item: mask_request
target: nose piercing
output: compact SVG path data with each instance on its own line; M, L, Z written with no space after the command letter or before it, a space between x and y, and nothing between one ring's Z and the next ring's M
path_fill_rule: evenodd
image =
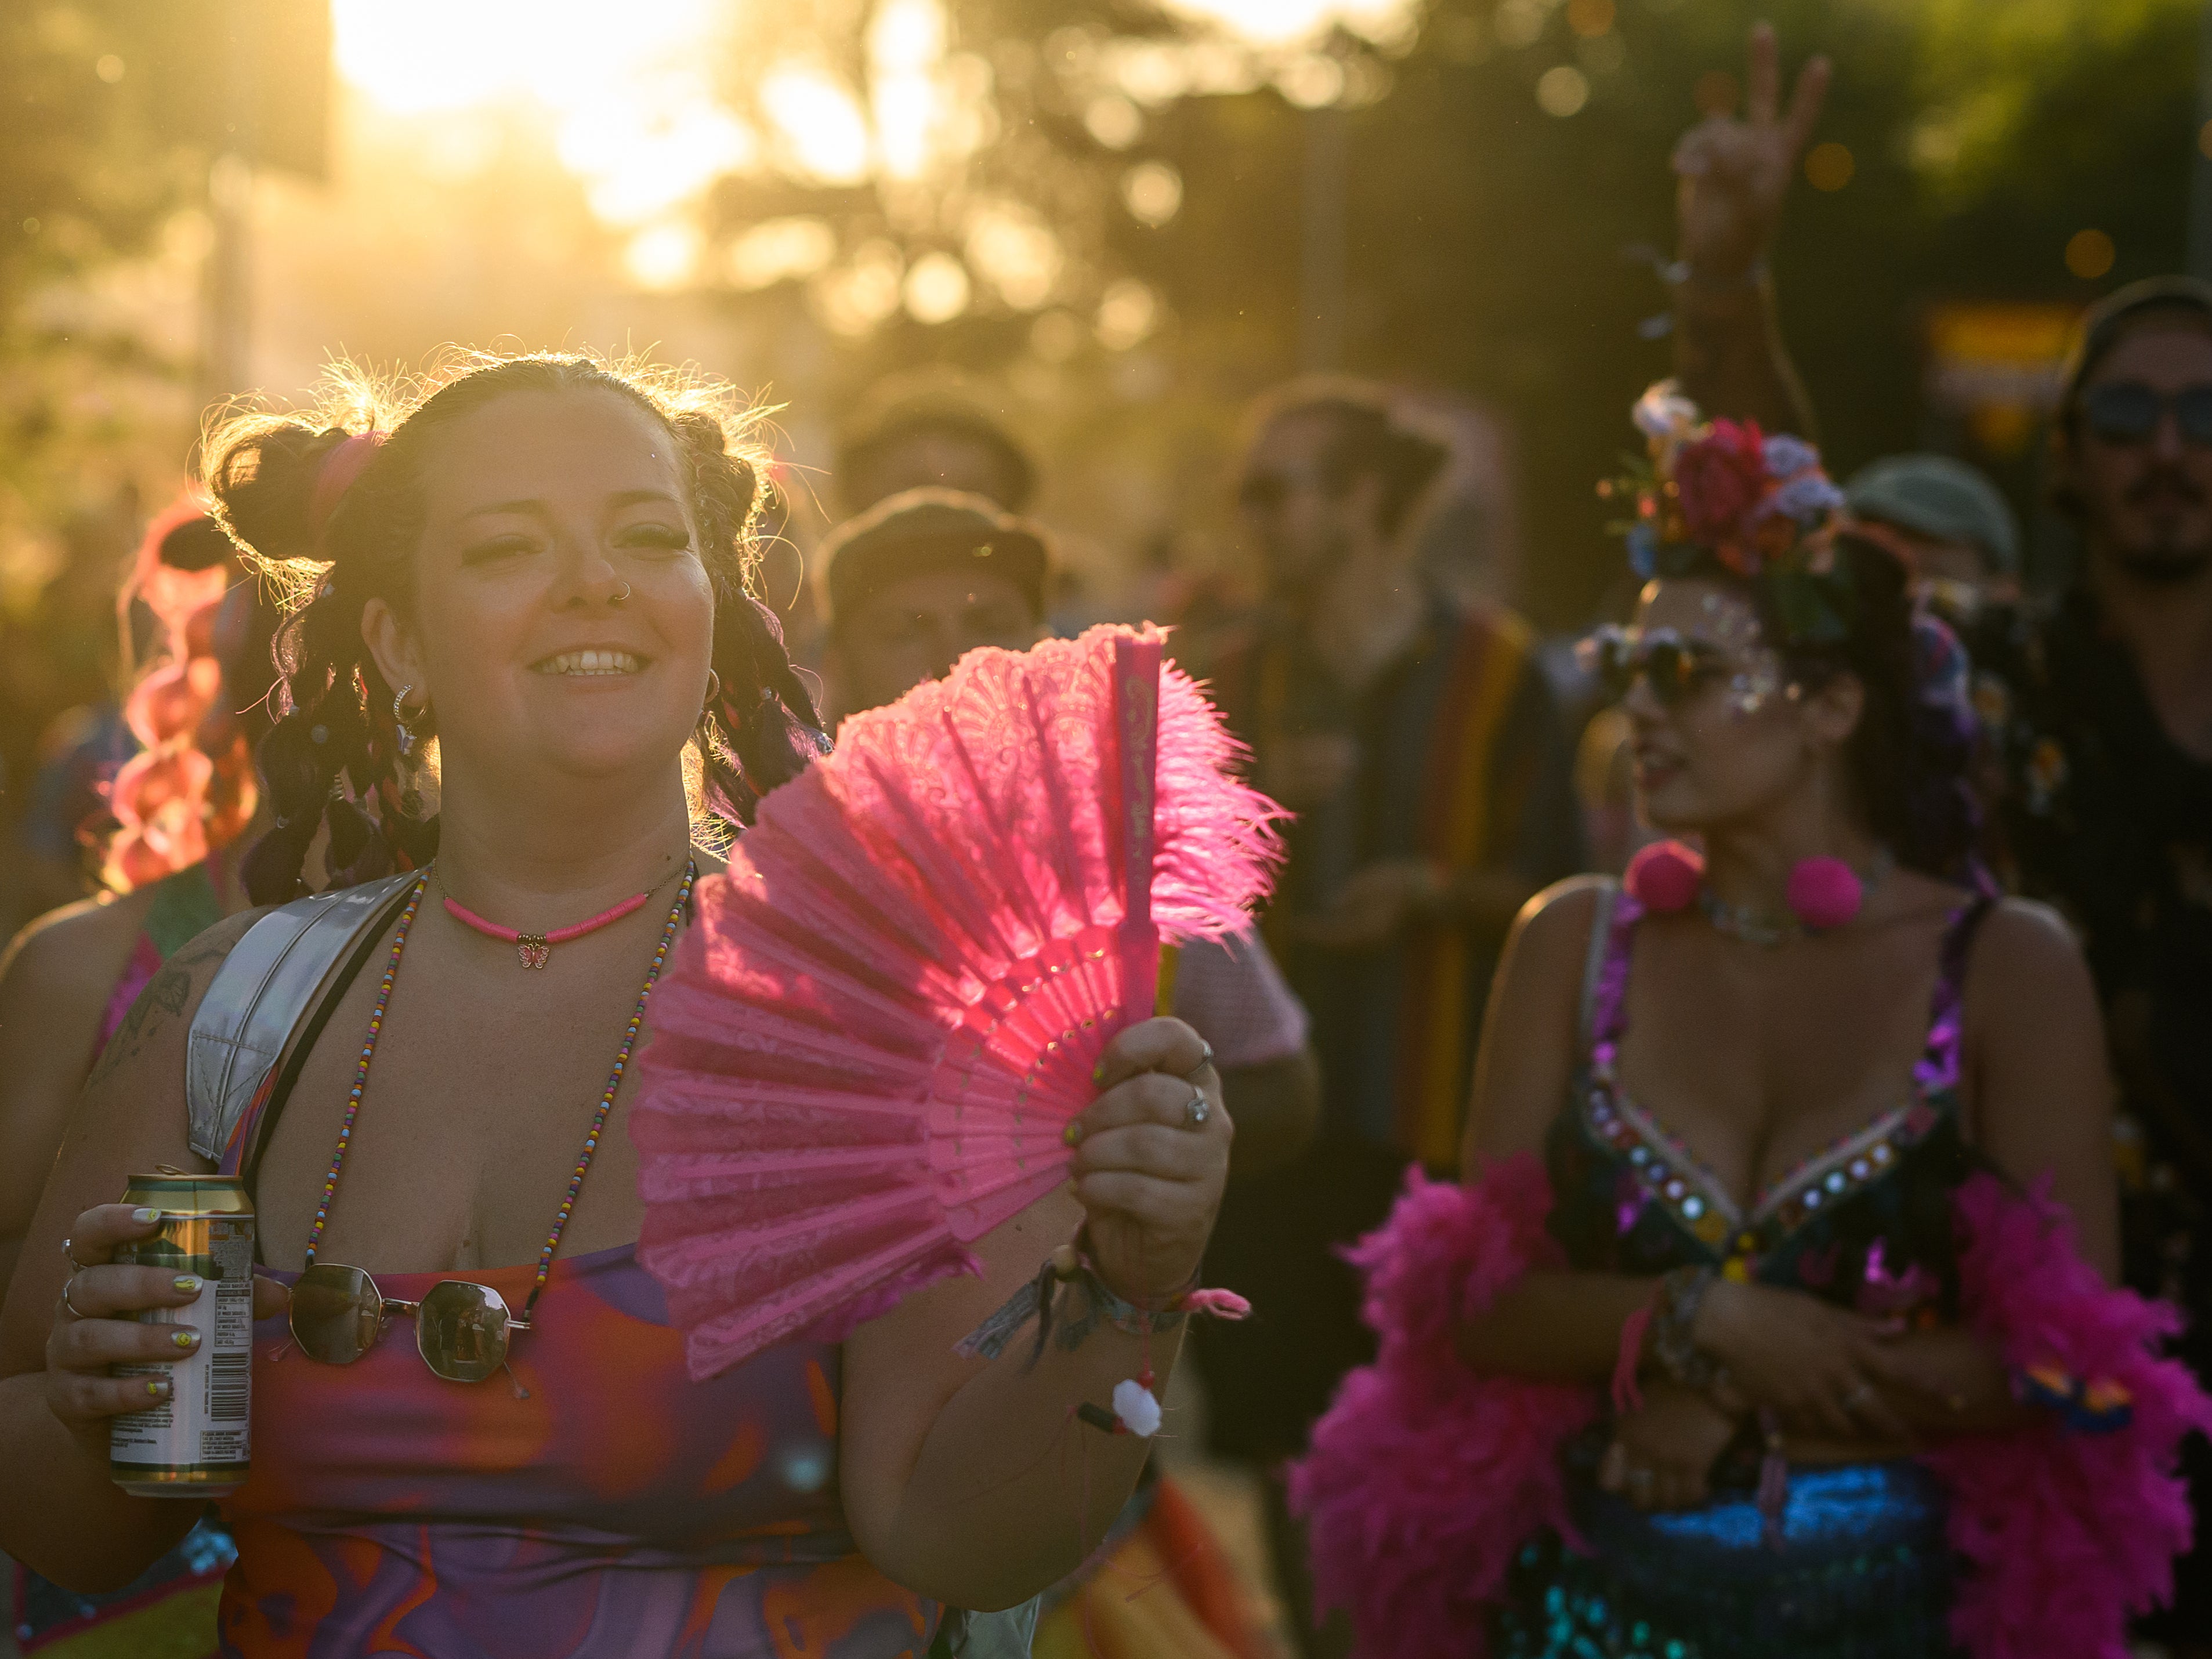
M625 582L621 585L620 591L611 597L611 604L619 604L628 600L633 592L629 583Z

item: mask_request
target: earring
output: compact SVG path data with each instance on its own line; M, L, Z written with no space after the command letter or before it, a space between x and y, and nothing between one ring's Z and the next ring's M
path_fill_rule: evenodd
M409 725L404 703L405 698L414 688L411 684L401 687L392 701L392 716L398 732L398 751L402 759L410 757L416 744L416 736ZM416 718L422 719L428 714L429 704L426 702Z
M718 673L710 668L707 691L702 704L702 717L713 711L720 700L721 693L721 684Z

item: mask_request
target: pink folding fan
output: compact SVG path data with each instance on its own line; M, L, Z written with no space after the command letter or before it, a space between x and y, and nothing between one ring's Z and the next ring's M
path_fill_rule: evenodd
M695 1376L705 1376L789 1336L836 1336L924 1285L976 1266L964 1247L1066 1178L1062 1127L1095 1097L1091 1072L1113 1035L1154 1010L1159 945L1242 929L1279 859L1275 806L1230 775L1238 748L1191 680L1164 663L1158 631L1099 628L1023 653L977 650L942 680L845 725L837 751L768 797L723 875L697 884L697 919L657 989L630 1131L642 1157L641 1261L664 1285Z

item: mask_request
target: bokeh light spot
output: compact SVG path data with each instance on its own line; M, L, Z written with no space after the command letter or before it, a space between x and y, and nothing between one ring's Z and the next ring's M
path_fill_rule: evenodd
M1540 107L1547 114L1559 118L1571 117L1583 110L1589 97L1589 82L1583 72L1571 65L1559 65L1547 71L1536 82L1535 96Z
M1813 148L1805 158L1804 171L1808 182L1817 190L1830 192L1839 191L1850 183L1856 172L1856 161L1852 152L1840 143L1825 142Z
M652 225L631 238L624 251L623 262L626 271L641 287L657 293L679 289L692 281L697 271L701 246L699 233L691 225L673 222Z
M1173 219L1182 205L1183 189L1180 173L1171 166L1157 161L1146 162L1130 169L1122 180L1122 197L1132 216L1147 227L1157 228Z
M1614 0L1571 0L1565 10L1569 25L1575 33L1587 40L1607 34L1614 26L1616 11Z
M1335 58L1322 53L1305 53L1293 59L1277 74L1277 83L1287 100L1299 108L1322 108L1335 103L1345 94L1346 76L1343 66Z
M2085 228L2070 238L2065 248L2064 259L2068 270L2075 276L2087 281L2102 277L2111 270L2116 260L2117 252L2112 238L2100 228Z
M1522 48L1534 44L1542 35L1549 12L1540 0L1503 0L1494 16L1492 26L1498 42L1510 48Z
M836 231L827 221L811 216L791 216L764 221L751 227L736 239L725 255L726 271L732 284L744 292L764 289L781 282L805 278L826 267L836 255Z
M118 55L110 53L100 56L94 66L95 73L100 80L107 84L112 85L118 83L124 78L126 70L125 61Z
M1158 319L1158 301L1152 289L1139 279L1124 278L1111 284L1102 299L1097 315L1097 332L1102 344L1113 350L1127 350L1143 342L1153 331Z
M1143 115L1133 102L1118 93L1106 93L1090 100L1084 112L1085 126L1094 139L1106 148L1117 150L1127 149L1143 135Z
M971 296L971 283L965 267L957 258L940 250L930 252L916 260L906 275L902 297L907 311L919 322L933 325L948 322L968 309Z

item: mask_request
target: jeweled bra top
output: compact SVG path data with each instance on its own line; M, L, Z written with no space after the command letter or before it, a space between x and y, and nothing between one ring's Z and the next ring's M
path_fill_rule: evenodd
M1961 992L1968 947L1989 903L1979 899L1956 912L1946 928L1927 1036L1911 1097L1766 1187L1744 1208L1680 1138L1620 1089L1615 1072L1635 927L1643 913L1634 898L1616 890L1595 923L1584 1016L1585 1050L1571 1098L1547 1133L1547 1159L1556 1201L1548 1225L1577 1268L1644 1276L1692 1264L1717 1267L1731 1277L1802 1289L1873 1316L1934 1321L1953 1311L1957 1289L1950 1194L1976 1164L1959 1121L1958 1097L1962 1044Z

